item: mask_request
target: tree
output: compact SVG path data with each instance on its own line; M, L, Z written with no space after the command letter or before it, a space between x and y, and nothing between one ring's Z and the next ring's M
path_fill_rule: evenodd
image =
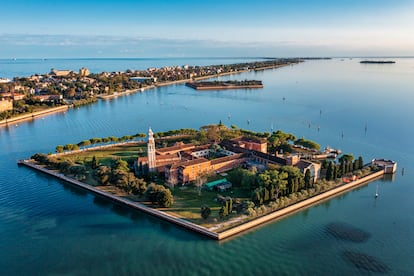
M311 174L309 169L307 170L306 170L304 178L304 181L306 189L310 188L311 186Z
M160 205L163 207L167 207L167 208L172 206L174 202L174 200L173 195L172 195L170 190L164 188L164 189L160 191L157 195L157 200L159 205Z
M231 214L233 210L233 199L230 197L226 199L226 205L228 212L228 214Z
M359 156L358 159L359 165L358 169L362 169L364 165L362 156Z
M102 138L93 138L89 139L89 140L91 144L95 144L102 143Z
M155 184L156 183L150 183L150 185L148 186L146 191L145 194L149 201L150 200L153 204L157 202L158 202L158 194L167 189L164 186Z
M127 171L116 169L112 169L111 180L112 183L116 186L129 192L128 190L129 178L129 174Z
M287 185L288 193L291 193L296 192L301 189L303 185L304 179L303 173L300 172L299 168L290 166L285 166L280 169L280 172L284 172L287 173Z
M211 210L208 206L204 205L201 208L201 215L203 219L207 219L211 213Z
M96 169L99 165L99 163L95 156L93 156L91 163L91 165L92 169Z
M111 168L107 166L99 166L96 171L95 173L98 181L99 181L99 183L103 185L107 185L110 181L111 175Z
M228 216L229 213L228 212L227 206L225 203L221 208L219 212L219 214L220 218L224 218L224 217Z
M91 144L90 140L84 140L78 143L78 145L79 147L83 147L91 145Z
M86 166L80 165L74 165L68 168L69 173L74 175L76 179L80 180L85 178L86 176L87 171L85 167Z
M56 152L58 153L62 153L64 151L64 147L62 145L58 145L57 147L56 145Z
M58 166L59 170L63 173L67 173L70 167L74 165L73 161L72 161L69 159L65 160L64 160L60 162L59 162Z
M130 179L130 184L129 182L131 192L136 195L139 194L141 195L144 194L147 188L147 184L145 180L143 179L134 177L131 181Z
M257 170L254 166L251 170L242 170L242 174L241 183L240 183L242 188L247 190L251 190L255 187L257 186L257 178L256 176Z
M333 176L332 178L333 174L333 166L332 162L329 162L326 173L326 180L328 181L332 180Z
M307 148L319 150L320 149L320 145L315 142L311 141L312 140L307 140L303 138L300 138L294 142L294 144L299 145L301 145Z
M332 180L336 180L338 177L339 172L337 171L339 170L337 165L335 164L333 164L333 169Z
M354 160L354 156L351 154L344 154L338 159L340 163L347 162L352 162Z
M127 172L129 171L129 167L127 162L121 159L117 159L113 162L112 167L112 169L115 170L127 171Z
M259 206L263 204L263 201L262 188L256 188L253 192L251 198L251 199L257 207L258 206Z

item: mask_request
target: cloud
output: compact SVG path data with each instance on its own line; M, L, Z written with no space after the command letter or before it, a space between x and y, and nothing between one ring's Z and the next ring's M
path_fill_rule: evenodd
M381 33L372 31L366 36L363 31L354 33L338 30L334 32L322 31L309 33L301 36L297 33L289 36L273 34L268 36L269 40L245 40L241 41L218 39L192 39L164 38L137 36L111 36L97 35L93 36L81 35L46 35L6 34L0 35L0 58L8 58L15 57L28 58L61 57L66 58L89 57L218 57L222 56L233 57L249 57L270 56L281 57L304 56L378 55L412 55L413 43L399 44L395 41L385 39ZM400 32L398 36L402 36L405 32ZM290 32L295 33L295 29Z

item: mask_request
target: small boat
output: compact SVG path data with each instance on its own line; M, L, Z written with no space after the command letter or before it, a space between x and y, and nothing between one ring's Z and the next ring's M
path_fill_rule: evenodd
M379 195L378 190L378 186L377 184L376 189L375 197L376 199Z

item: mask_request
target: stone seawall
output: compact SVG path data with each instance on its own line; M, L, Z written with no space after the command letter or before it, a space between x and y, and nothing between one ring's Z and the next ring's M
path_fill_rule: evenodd
M43 167L32 163L28 160L20 160L18 163L40 171L46 174L53 176L66 182L72 184L81 188L89 191L100 196L108 198L116 202L124 205L144 212L167 221L204 235L217 240L218 238L218 234L198 225L173 216L171 215L146 206L140 203L136 202L102 191L94 187L68 177L60 173L55 172L47 169Z
M44 110L31 113L18 116L8 119L0 121L0 126L2 125L6 125L12 123L14 123L22 121L30 120L40 116L46 115L58 112L66 111L69 107L68 105L64 105L64 106L55 107L53 108L49 108Z
M384 170L376 172L355 181L342 185L331 190L294 204L277 211L271 213L245 223L239 226L234 227L224 232L218 233L218 239L221 240L240 233L245 231L258 225L263 224L272 220L279 219L307 208L326 200L339 195L369 182L384 175Z

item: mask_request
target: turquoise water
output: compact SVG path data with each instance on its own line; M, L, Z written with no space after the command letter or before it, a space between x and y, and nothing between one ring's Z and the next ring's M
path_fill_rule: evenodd
M353 264L343 253L350 251L369 255L387 267L386 275L412 275L414 271L414 212L413 193L414 149L411 142L414 135L413 118L414 59L398 59L395 65L360 65L358 59L334 60L308 61L302 64L268 71L230 76L222 79L261 79L266 87L261 90L241 90L198 92L182 85L169 86L106 101L12 126L0 128L0 274L9 275L23 274L131 275L252 275L325 275L374 274ZM258 131L284 130L348 152L362 155L365 161L378 157L390 158L398 161L399 169L395 177L377 181L339 197L277 222L270 223L224 242L216 242L133 210L118 206L37 172L16 165L16 160L27 157L37 152L53 152L56 145L76 142L92 137L119 136L146 131L149 125L156 131L188 127L197 128L203 124L218 123L220 119L227 125L233 124ZM332 223L345 223L370 234L367 241L359 243L333 237L325 228ZM177 64L195 64L198 60L177 60ZM380 196L376 201L373 195L378 184ZM14 70L24 73L29 71L22 67ZM122 60L117 60L118 68L122 68ZM213 64L225 62L214 59ZM129 60L124 69L134 62ZM170 61L157 60L159 64Z

